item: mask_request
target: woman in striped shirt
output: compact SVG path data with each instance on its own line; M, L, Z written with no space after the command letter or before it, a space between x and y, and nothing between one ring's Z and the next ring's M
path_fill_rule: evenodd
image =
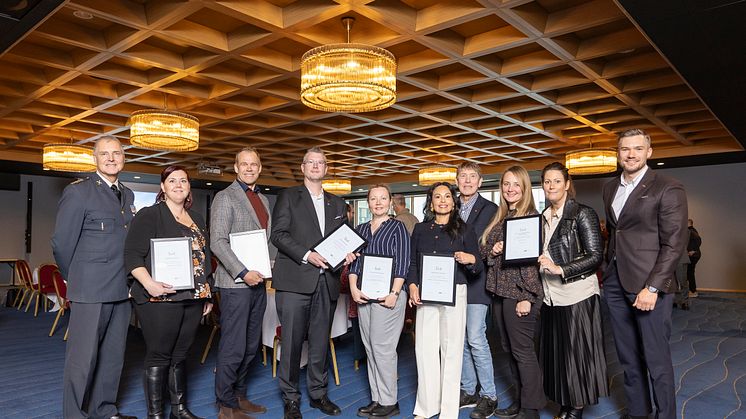
M358 409L358 416L367 417L386 418L400 413L397 398L397 366L398 360L396 348L403 325L407 296L406 292L402 289L410 262L410 238L403 223L388 216L391 206L391 194L387 185L373 185L369 190L367 200L373 219L356 227L356 231L369 242L361 252L363 256L352 263L349 274L350 293L354 301L359 304L358 313L361 336L367 353L368 377L371 390L371 403ZM377 298L365 295L360 289L359 279L366 254L393 257L393 283L388 295Z

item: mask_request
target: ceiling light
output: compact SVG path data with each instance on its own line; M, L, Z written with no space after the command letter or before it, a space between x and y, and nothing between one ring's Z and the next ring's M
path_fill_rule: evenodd
M617 167L617 154L615 149L611 148L587 148L580 150L567 152L565 165L571 175L583 175L600 174L614 172Z
M141 179L141 177L139 176L133 176L134 179Z
M666 163L663 162L659 162L655 164L658 166L662 166Z
M43 169L48 170L72 172L92 172L96 171L96 164L93 153L92 147L70 144L46 144L43 148Z
M337 178L331 178L322 180L322 188L326 191L333 194L338 195L343 195L347 194L351 192L351 180L347 179Z
M92 14L86 11L78 10L77 10L73 12L73 16L77 17L77 18L85 20L89 20L93 18Z
M154 109L147 109L133 112L128 122L130 126L130 141L132 145L146 149L161 151L195 151L199 146L199 122L197 118L191 115L174 111Z
M365 112L383 109L392 105L396 99L396 60L393 54L385 49L364 44L350 43L350 30L354 21L353 17L343 17L342 21L347 31L347 43L325 45L308 50L301 58L301 102L316 110L332 112Z
M207 187L208 186L212 186L213 185L212 182L206 182Z
M419 170L419 186L429 186L439 182L455 182L456 178L456 167L438 166L431 166Z

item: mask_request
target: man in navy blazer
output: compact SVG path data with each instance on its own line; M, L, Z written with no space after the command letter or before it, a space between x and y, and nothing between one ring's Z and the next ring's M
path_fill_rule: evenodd
M135 214L134 193L118 181L118 175L124 167L124 153L120 143L115 137L104 137L96 141L94 150L97 172L84 179L76 181L66 187L59 203L55 228L51 243L56 262L68 285L67 296L71 303L71 312L63 378L63 418L134 418L118 413L116 403L131 310L124 261L124 244L128 227Z
M486 318L488 309L492 302L485 288L486 269L477 278L468 284L467 296L466 333L463 355L461 382L460 407L477 406L470 414L470 418L481 419L491 416L497 404L497 399L492 359L486 333ZM458 165L456 181L460 192L461 210L460 216L475 233L479 239L497 211L497 205L481 196L478 191L483 181L480 165L472 162L465 162ZM481 386L480 395L476 394L477 384Z
M342 411L327 398L328 343L333 316L340 289L339 272L332 271L324 258L311 248L347 220L345 201L322 190L322 180L327 171L326 157L320 148L314 147L307 151L301 165L304 181L302 185L288 188L279 193L272 215L271 242L279 249L273 272L273 287L276 291L276 306L282 329L282 348L278 373L280 387L284 404L284 418L291 419L301 418L299 382L301 352L304 339L308 338L308 360L307 381L311 407L320 409L325 415L339 415Z
M608 304L617 353L625 375L624 384L628 412L623 418L647 418L652 409L650 394L651 384L657 419L674 419L676 414L675 385L669 344L673 300L677 287L673 277L687 243L687 200L683 186L676 180L654 172L647 166L647 160L652 154L650 135L639 129L633 129L620 133L618 140L618 160L622 170L621 176L613 179L604 186L603 193L609 237L606 268L604 274L604 297Z

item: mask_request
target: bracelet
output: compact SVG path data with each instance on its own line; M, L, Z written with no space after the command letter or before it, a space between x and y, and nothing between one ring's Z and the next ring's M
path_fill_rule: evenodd
M390 292L390 294L393 294L397 296L398 297L400 293L400 291L396 291L392 289Z

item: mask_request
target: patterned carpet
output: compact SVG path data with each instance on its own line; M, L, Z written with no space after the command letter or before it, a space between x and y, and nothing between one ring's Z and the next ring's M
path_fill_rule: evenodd
M746 396L746 294L701 293L699 298L693 299L690 311L674 310L671 345L677 382L677 407L680 418L746 418L746 410L742 402ZM0 418L61 418L61 383L64 353L63 328L50 339L47 335L54 319L54 313L40 313L39 317L2 307L0 311ZM337 343L337 355L340 368L341 386L335 386L330 373L329 397L343 408L342 418L354 417L358 407L369 402L369 397L365 365L356 372L353 367L351 338L343 337ZM213 348L204 366L198 363L199 355L204 347L209 330L204 326L194 347L189 366L190 406L195 414L215 418L217 413L214 403L213 376L216 352ZM131 328L126 359L120 390L120 411L145 418L141 371L144 345L139 331ZM258 418L282 418L282 406L276 381L271 376L271 366L263 367L260 355L250 378L250 399L268 406L269 412ZM622 390L623 375L617 362L613 344L607 332L607 348L612 395L586 410L585 418L617 418L624 409ZM416 391L416 370L411 336L404 335L400 343L399 394L402 417L411 417ZM508 406L512 392L507 383L508 370L503 353L495 357L496 382L501 407ZM305 390L301 407L305 418L322 418L321 412L310 408ZM542 418L551 418L558 406L550 403L541 413ZM462 409L459 418L468 418L470 409ZM301 378L301 387L305 389L305 379Z

